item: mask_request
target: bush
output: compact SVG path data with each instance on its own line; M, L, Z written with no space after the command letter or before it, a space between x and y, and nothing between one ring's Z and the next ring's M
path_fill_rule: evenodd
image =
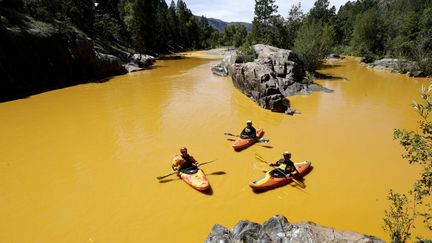
M252 45L248 42L245 42L237 51L237 56L239 61L240 59L240 62L252 62L256 58L256 54L255 50Z
M330 52L333 42L332 35L333 37L333 31L331 27L327 25L322 24L321 22L317 22L313 20L308 20L302 25L297 34L297 36L294 42L294 51L302 62L303 62L307 71L313 71L317 69L320 65L326 54Z

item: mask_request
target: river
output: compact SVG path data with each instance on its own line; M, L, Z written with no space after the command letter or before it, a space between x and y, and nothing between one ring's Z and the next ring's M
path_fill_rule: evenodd
M388 205L386 195L390 188L403 192L408 191L419 170L400 157L404 149L392 138L393 128L416 129L418 117L410 105L413 99L420 100L419 88L429 82L425 79L409 78L403 75L369 69L358 64L356 59L350 58L326 65L321 71L337 78L316 81L335 92L290 97L291 105L302 113L292 116L271 112L261 108L235 88L230 79L212 75L209 68L217 59L195 53L187 59L158 61L152 69L111 78L105 82L78 85L0 104L0 242L202 242L216 223L232 228L242 218L261 223L276 214L285 215L290 222L312 221L322 225L369 234L388 240L387 234L382 230L384 211ZM314 168L305 178L306 190L290 185L260 194L253 193L247 184L261 176L268 168L253 157L256 152L271 162L279 159L285 150L291 151L293 161L311 160ZM171 173L171 159L181 146L187 146L191 154L200 162L217 160L201 168L208 174L213 193L203 194L191 188L173 175L161 184L155 177ZM234 152L224 132L239 133L248 119L253 120L254 126L265 128L265 138L270 139L269 148L257 144L240 153ZM418 226L416 233L429 234L424 228Z

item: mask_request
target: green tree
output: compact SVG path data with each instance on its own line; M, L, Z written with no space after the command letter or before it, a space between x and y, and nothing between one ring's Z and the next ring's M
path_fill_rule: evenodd
M179 27L179 22L178 17L176 13L176 6L173 0L171 0L170 7L169 5L167 17L168 29L168 41L167 46L168 44L168 50L173 51L174 51L179 48L178 47L179 43L177 39L178 39L179 33L180 32Z
M275 16L271 18L270 23L271 29L270 27L268 35L269 43L270 45L286 49L288 48L288 42L289 38L288 33L288 29L286 23L286 22L283 17L279 16Z
M231 46L240 47L246 41L247 33L246 27L242 25L238 24L229 24L224 28L223 39L224 45Z
M305 64L305 68L309 71L313 71L319 67L322 61L325 56L331 49L333 41L332 36L334 35L331 27L327 24L322 24L321 22L317 22L313 20L308 20L303 23L298 32L297 36L294 42L294 46L293 50Z
M191 11L187 8L187 6L185 2L181 0L178 0L176 6L176 11L178 18L179 30L178 37L179 47L184 50L185 50L191 47L193 43L190 39L189 33L187 25L189 20L193 16Z
M222 45L222 35L218 30L214 29L213 28L210 37L210 47L213 48L220 47L218 46Z
M383 229L388 232L391 239L393 243L399 243L406 242L410 238L413 225L415 217L415 209L411 205L407 196L407 195L394 192L390 189L387 199L391 202L390 209L384 211L385 216Z
M309 13L308 17L316 21L320 21L324 23L328 23L333 16L335 16L336 9L333 5L330 9L329 6L329 1L327 0L316 0L314 4L314 5L309 12Z
M270 39L270 34L272 26L270 24L271 19L274 17L278 7L274 4L275 0L255 0L255 16L252 23L252 31L255 42L259 43L270 44L271 40Z
M403 194L398 194L390 191L389 198L393 206L390 210L385 212L386 216L384 219L385 225L384 227L389 234L393 242L403 242L410 237L410 231L413 220L417 217L422 217L425 224L428 230L432 231L432 207L431 203L432 183L432 121L430 121L430 116L432 112L432 99L431 95L432 89L432 84L427 88L422 86L421 94L422 102L418 103L414 101L412 106L420 116L418 131L409 131L397 128L394 132L394 139L397 139L404 148L406 152L403 156L409 163L420 167L420 176L415 182L409 193L413 198L413 206L410 206L407 197ZM414 208L411 213L410 207ZM421 205L421 207L416 207L416 205Z
M367 11L358 15L355 22L352 36L351 45L353 49L357 55L365 56L382 55L384 52L384 46L385 34L382 22L379 16L378 10L371 9Z
M287 29L285 45L287 49L292 49L294 45L294 41L297 35L297 33L301 26L304 19L304 15L302 10L301 8L301 4L300 2L296 5L292 5L292 7L290 8L286 22Z
M246 40L247 34L247 30L245 26L238 24L236 24L235 27L235 32L233 38L233 44L235 47L239 47L243 45L243 44Z

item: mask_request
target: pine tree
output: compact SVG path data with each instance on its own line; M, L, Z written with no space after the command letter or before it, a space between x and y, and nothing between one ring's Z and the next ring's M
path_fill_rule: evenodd
M271 28L270 21L275 15L277 11L278 7L274 4L275 0L255 0L255 15L254 19L252 23L253 27L252 28L253 37L255 40L255 42L270 44L271 40L269 35L271 31L270 28Z
M316 0L316 1L310 11L308 17L316 21L320 21L324 23L328 23L333 16L335 16L336 9L333 5L329 10L329 1L327 0Z
M291 49L294 45L294 41L297 35L297 33L301 25L304 18L304 15L301 9L301 4L299 3L296 5L292 5L292 6L288 14L288 17L286 21L287 30L286 37L286 42L285 44L287 49Z

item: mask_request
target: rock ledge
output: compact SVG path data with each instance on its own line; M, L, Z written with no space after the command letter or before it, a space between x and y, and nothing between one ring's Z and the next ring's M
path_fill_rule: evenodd
M296 223L292 224L283 216L275 215L262 225L253 222L241 220L230 230L218 224L214 225L211 232L205 241L207 243L218 243L257 242L282 242L286 243L321 242L338 242L379 243L384 243L384 241L373 236L365 235L347 231L339 231L332 228L324 227L311 222Z

